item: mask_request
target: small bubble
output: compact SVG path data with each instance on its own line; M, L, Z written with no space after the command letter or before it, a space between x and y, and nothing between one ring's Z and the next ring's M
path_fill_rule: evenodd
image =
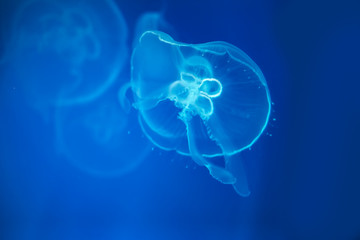
M249 77L248 75L247 79L251 79L250 75Z
M187 165L184 167L187 169L190 167Z
M154 147L153 148L152 146L151 151L154 151Z
M272 134L269 134L270 137L272 137Z
M127 133L129 136L131 133L130 129Z
M275 105L275 103L273 102L270 104Z
M273 118L273 121L276 121L276 118Z

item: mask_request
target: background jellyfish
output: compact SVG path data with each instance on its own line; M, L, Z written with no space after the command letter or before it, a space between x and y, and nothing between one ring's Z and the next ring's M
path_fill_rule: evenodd
M175 33L173 26L169 23L167 21L164 17L164 11L157 12L153 11L155 12L147 12L141 15L138 19L136 23L134 34L133 45L133 49L137 45L142 34L147 31L155 30L164 32L168 34L174 35Z
M127 36L127 28L122 14L112 0L99 1L93 0L87 1L83 0L79 1L36 0L25 1L14 16L10 42L6 48L6 53L2 62L8 70L7 81L21 90L25 101L35 108L43 112L50 106L66 105L88 101L98 96L106 90L116 78L127 56L127 49L125 43Z
M95 100L70 106L64 106L57 108L56 117L56 145L58 154L62 155L71 163L82 170L93 175L102 176L120 176L127 173L137 167L147 155L151 148L151 144L146 138L137 124L133 124L137 119L137 115L135 111L126 111L118 105L116 90L111 89L102 96Z
M139 119L143 130L148 138L159 147L168 150L175 150L181 154L190 155L197 164L207 167L211 175L220 182L233 185L238 194L245 196L250 194L242 163L236 154L249 147L256 141L263 131L268 121L271 106L269 93L265 79L257 65L243 52L234 46L225 42L213 42L202 44L185 44L175 41L168 35L162 32L154 31L148 31L141 36L139 43L132 56L132 88L135 98L135 106L139 111ZM225 161L221 164L213 159L219 156L224 156Z

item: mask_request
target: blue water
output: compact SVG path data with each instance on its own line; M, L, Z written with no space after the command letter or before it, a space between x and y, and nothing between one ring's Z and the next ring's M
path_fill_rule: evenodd
M255 239L358 239L360 235L360 155L359 148L360 120L359 79L360 5L355 1L211 1L109 1L32 0L0 1L0 239ZM263 72L271 97L271 112L268 124L261 135L253 145L237 154L245 170L251 194L247 197L240 197L229 184L223 184L210 176L208 169L198 164L207 150L218 149L210 141L188 146L167 137L161 144L151 139L139 120L139 113L149 105L136 106L137 95L131 92L137 89L131 83L131 55L141 34L144 30L159 30L167 33L178 42L189 44L224 41L245 51ZM177 129L175 122L170 122L172 133L186 140L185 124ZM174 151L183 146L193 147L190 158ZM225 157L217 155L210 163L221 167ZM197 141L203 130L197 125L192 125L196 130L192 137ZM231 118L226 118L224 127L237 129ZM226 140L220 140L217 147L221 149L223 144L232 149ZM246 95L235 96L239 101L245 99ZM158 114L152 114L151 119L159 120ZM148 125L158 132L162 128ZM204 103L202 109L213 109ZM233 161L236 170L240 161ZM223 133L221 127L215 130Z

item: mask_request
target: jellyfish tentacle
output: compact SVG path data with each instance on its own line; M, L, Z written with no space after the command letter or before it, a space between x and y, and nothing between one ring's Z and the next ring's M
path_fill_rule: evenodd
M205 165L209 171L210 175L215 179L224 184L235 184L237 180L232 173L227 170L226 169L212 164Z
M184 122L186 126L188 139L188 145L191 156L193 159L198 165L207 167L211 176L215 179L224 184L233 184L236 182L236 178L226 169L215 165L206 160L198 150L196 142L196 139L194 125L194 119L195 118L190 115L191 114L188 110L184 110L181 114Z
M224 130L223 130L221 125L217 124L218 127L216 129L212 129L211 134L211 138L218 143L223 152L225 163L225 169L234 176L236 180L232 183L235 190L239 195L245 197L250 195L250 192L247 179L246 172L243 165L242 159L239 158L239 153L234 153L233 151L234 147L232 142L227 135L223 134ZM217 116L212 116L212 121L218 121Z
M249 189L248 182L245 169L242 160L239 155L240 155L239 152L238 154L232 155L225 155L225 167L229 172L233 174L236 179L237 180L233 183L233 187L237 193L241 196L245 197L249 196L251 192Z
M187 132L187 137L189 150L192 158L198 165L203 166L208 164L198 151L197 149L196 142L196 137L194 133L194 128L193 123L194 119L191 115L190 111L188 109L184 109L180 114L181 121L182 119L184 123L185 123Z

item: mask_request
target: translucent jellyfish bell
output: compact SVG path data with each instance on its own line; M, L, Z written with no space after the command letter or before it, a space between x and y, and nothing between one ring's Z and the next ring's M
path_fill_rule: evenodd
M271 108L269 91L264 77L260 69L246 54L236 47L225 42L213 42L201 44L186 44L174 41L170 36L162 32L154 31L148 31L143 34L132 56L132 89L134 93L135 102L134 106L139 110L139 120L143 130L148 138L160 148L168 150L176 150L178 153L191 156L195 162L208 168L211 175L222 183L233 185L238 194L246 197L250 193L242 163L236 154L249 147L259 138L267 124ZM225 160L223 164L213 161L218 156L224 156Z
M117 93L112 89L95 100L70 106L64 106L56 108L56 148L59 155L64 157L67 161L84 172L97 176L108 177L121 176L128 173L137 167L146 157L151 150L152 145L146 138L137 124L133 124L137 119L137 112L119 107Z
M8 81L22 91L26 101L35 108L43 112L50 106L66 105L90 101L104 92L115 80L127 57L127 49L126 45L127 35L127 27L123 17L115 3L111 0L98 1L94 0L66 1L54 0L27 0L20 6L12 22L11 38L6 47L6 53L2 63L7 65L9 72Z

